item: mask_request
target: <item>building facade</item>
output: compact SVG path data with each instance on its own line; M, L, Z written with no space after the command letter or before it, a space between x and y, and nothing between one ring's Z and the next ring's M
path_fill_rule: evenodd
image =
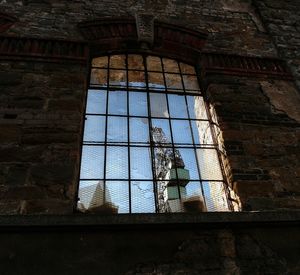
M1 274L248 274L298 274L300 270L299 250L300 162L299 138L300 134L300 14L298 1L250 0L190 0L109 1L7 0L0 2L0 193ZM115 211L83 213L78 206L80 172L86 114L87 91L93 81L92 62L97 56L128 55L158 56L196 67L199 86L209 114L218 155L227 192L225 196L232 205L227 212L155 213L144 213L116 215ZM88 194L83 201L88 205L98 205L97 194L102 194L107 180L105 176L96 185L83 187ZM201 102L197 97L195 111L201 117ZM204 153L197 157L210 167ZM220 192L216 186L209 182L213 194ZM200 119L197 124L200 133L204 129ZM178 167L184 171L184 166L177 165L176 174L178 183ZM171 163L177 161L174 156L167 159ZM110 200L115 196L110 192ZM211 203L217 205L217 199Z

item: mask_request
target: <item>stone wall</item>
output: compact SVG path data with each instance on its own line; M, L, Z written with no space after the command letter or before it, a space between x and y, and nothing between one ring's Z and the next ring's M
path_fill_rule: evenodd
M50 0L0 0L0 36L26 37L43 38L43 41L32 40L29 44L1 40L0 59L0 274L157 274L299 274L299 223L300 193L299 188L300 178L299 141L300 135L299 92L291 78L278 69L279 62L263 62L265 57L282 58L287 62L299 85L299 5L296 1L272 0L201 0L123 0L76 0L72 1ZM137 13L145 13L155 16L156 20L182 26L209 34L203 52L208 52L261 57L261 62L238 57L219 59L219 65L208 70L201 64L203 93L216 114L216 120L221 130L219 138L224 154L225 168L230 186L238 195L243 210L256 212L228 213L206 213L181 216L173 215L89 216L74 213L78 180L81 136L85 100L89 71L87 52L61 42L72 40L88 43L78 28L78 23L105 18L134 18ZM272 220L258 221L257 216L275 214ZM278 213L291 219L279 219ZM5 223L6 217L17 222ZM216 215L214 222L208 222L212 215ZM58 227L61 218L68 220ZM1 54L4 49L11 54ZM77 59L73 52L80 52ZM245 222L242 215L249 215Z
M42 43L46 54L51 51L52 57L47 59L27 58L2 57L0 69L1 105L1 164L1 181L0 212L4 214L28 213L72 213L77 184L84 100L87 86L88 66L83 60L71 61L54 60L52 56L57 56L57 47L49 50L46 40ZM266 75L253 75L242 78L233 75L225 77L220 73L204 73L203 86L212 105L215 108L222 132L222 142L225 146L226 167L230 184L240 197L244 210L250 210L299 207L299 110L299 95L292 82L285 80L272 80ZM297 51L289 51L295 46L297 34L294 30L289 31L285 27L295 21L293 29L297 27L296 15L288 20L282 15L292 10L293 4L284 3L282 11L275 11L272 1L258 1L255 5L250 1L211 0L203 1L191 1L187 4L183 1L133 1L82 1L15 1L1 1L1 9L17 21L2 34L6 36L38 37L45 39L55 39L85 41L78 28L78 23L102 18L125 17L133 18L138 13L146 13L154 16L156 20L180 25L209 34L203 51L265 57L277 57L277 48L282 48L280 53L290 64ZM290 33L278 47L279 29ZM276 20L271 18L272 13L279 13ZM21 48L16 43L9 47ZM23 44L21 49L25 51L27 46Z
M293 82L274 80L252 80L244 78L221 77L216 75L207 77L208 85L207 91L210 103L214 106L220 127L227 157L227 167L232 189L239 195L244 210L267 210L283 208L299 208L300 204L299 189L299 136L300 132L299 125L299 109L292 106L300 106L300 98ZM285 95L287 90L290 95Z
M298 88L300 87L300 17L300 5L299 1L287 1L283 0L275 1L269 0L257 1L255 0L254 3L266 27L276 47L281 58L287 60L289 66L295 77Z
M0 87L1 91L0 98L1 119L0 134L1 149L0 158L0 177L1 181L0 214L33 213L72 213L79 159L79 148L81 137L81 125L85 94L86 70L83 66L72 64L57 64L47 63L2 61L0 68Z

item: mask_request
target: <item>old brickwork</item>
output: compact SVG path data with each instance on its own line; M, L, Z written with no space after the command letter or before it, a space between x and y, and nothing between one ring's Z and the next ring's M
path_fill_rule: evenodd
M299 36L300 30L299 2L284 0L189 0L112 0L108 1L84 0L65 1L57 0L1 0L0 5L0 216L1 227L0 274L121 274L296 274L300 273L298 219L289 213L297 213L300 207L300 110L299 82L300 78ZM136 49L139 45L134 27L128 27L128 35L113 28L106 33L99 30L99 22L123 19L133 23L137 13L154 18L155 29L161 26L160 39L169 41L162 46L154 39L154 52L181 58L199 67L202 89L220 127L219 139L229 184L243 211L261 211L266 214L278 212L290 218L279 222L265 218L263 225L242 220L234 214L250 215L259 213L232 213L234 220L226 219L220 214L218 222L211 223L191 222L179 229L184 218L175 219L166 227L159 225L150 229L145 225L136 229L136 224L146 220L155 222L155 218L146 216L126 221L132 226L121 228L115 224L110 227L93 227L93 215L88 223L73 222L81 215L74 212L79 171L82 128L90 58L111 48ZM168 38L170 28L178 25L178 32L184 33L184 29L199 32L199 40L183 40L176 45L175 37ZM67 226L60 229L51 226L56 225L55 216L41 226L55 231L42 230L38 219L47 214L67 215ZM1 215L8 215L20 223L3 224ZM27 217L35 221L29 226L21 225L29 214L37 215ZM73 223L80 228L73 232ZM106 34L108 38L104 46L103 38ZM181 51L176 55L177 45Z
M287 61L291 70L295 76L298 87L300 87L300 73L299 69L300 65L300 50L299 52L300 44L300 11L299 13L300 3L297 1L275 1L265 0L263 1L254 1L258 11L278 51L279 55Z

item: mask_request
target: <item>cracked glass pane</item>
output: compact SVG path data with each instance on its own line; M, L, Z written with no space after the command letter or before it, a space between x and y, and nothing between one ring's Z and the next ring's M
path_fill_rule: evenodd
M109 179L128 179L128 148L124 146L107 146L106 167L106 178Z
M150 148L131 147L130 150L130 156L131 160L130 167L130 174L132 179L151 179L153 178L152 171Z
M149 127L148 118L130 118L130 142L133 143L149 144Z
M132 213L155 213L155 202L153 186L153 182L149 181L132 181L131 184L131 193L132 209Z

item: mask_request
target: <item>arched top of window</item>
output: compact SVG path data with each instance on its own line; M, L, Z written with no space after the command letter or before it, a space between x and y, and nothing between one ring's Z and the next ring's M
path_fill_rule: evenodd
M231 209L227 194L227 187L222 168L214 126L199 87L196 72L194 67L173 59L147 54L120 54L97 57L92 60L90 83L87 96L78 197L78 210L84 212L109 213L163 213L217 211L227 211Z
M173 58L179 58L189 63L193 63L197 62L198 57L204 46L207 38L207 33L196 31L185 27L152 20L150 23L146 16L145 19L137 20L130 18L126 18L112 19L108 18L79 23L78 27L83 37L90 42L90 48L92 56L104 55L108 52L117 51L135 52L140 52L143 48L141 45L141 40L143 40L142 33L147 36L153 39L148 47L152 54L162 55Z

